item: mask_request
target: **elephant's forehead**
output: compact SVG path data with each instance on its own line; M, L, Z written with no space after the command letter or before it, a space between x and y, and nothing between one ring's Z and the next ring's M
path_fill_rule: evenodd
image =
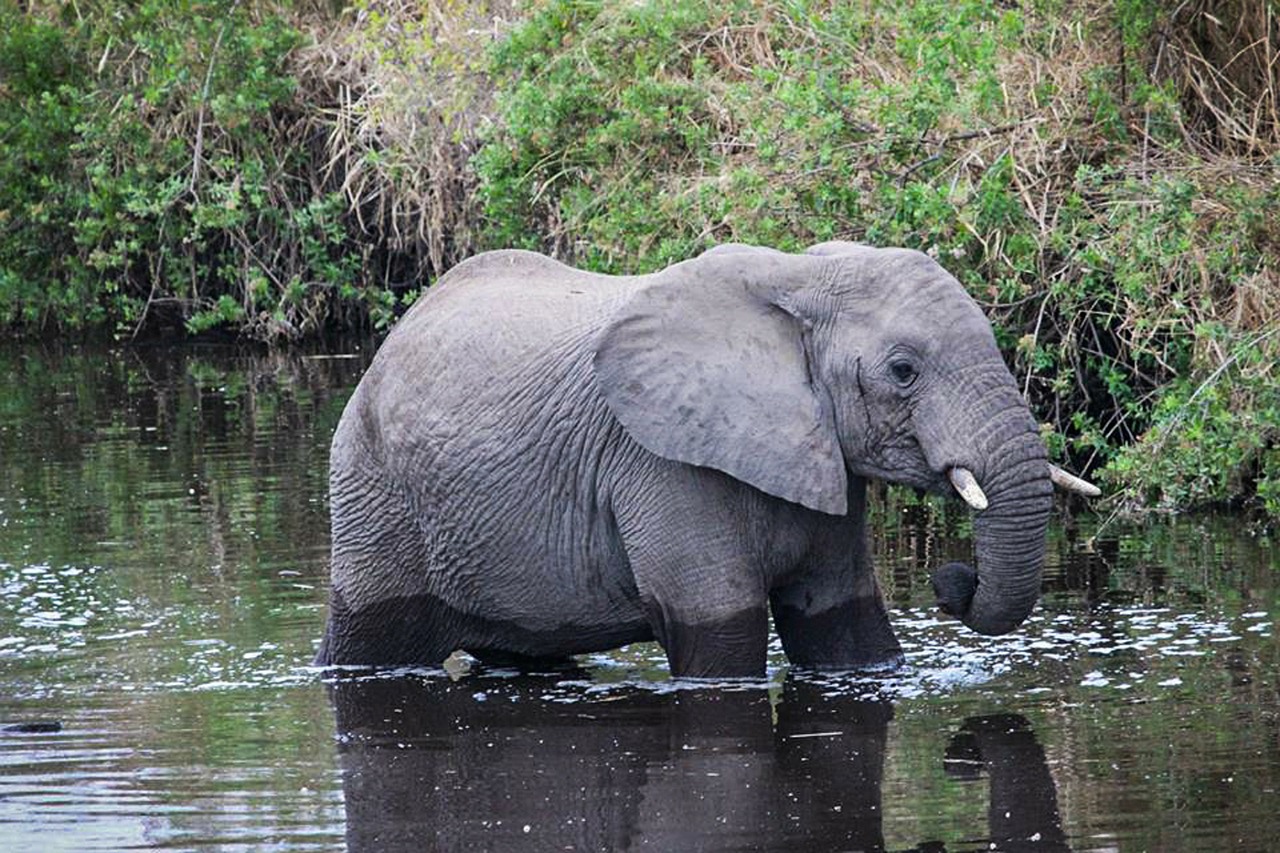
M867 324L887 335L903 335L918 334L928 341L943 342L989 332L990 326L986 316L957 280L935 265L931 270L918 270L921 274L911 278L884 274L858 290L849 290L838 295L839 313L856 325Z
M922 252L904 249L868 249L866 254L839 258L829 284L834 293L845 303L865 302L869 304L883 301L886 311L905 303L917 306L937 301L964 300L966 296L963 286L939 264Z

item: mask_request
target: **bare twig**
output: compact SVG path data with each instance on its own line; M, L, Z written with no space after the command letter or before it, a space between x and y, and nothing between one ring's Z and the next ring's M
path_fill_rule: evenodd
M1049 300L1047 299L1048 291L1045 291L1043 300L1037 314L1037 318L1032 336L1031 347L1033 351L1038 339ZM1034 371L1034 358L1029 358L1029 361L1023 387L1023 397L1026 398L1028 393L1032 375Z
M1012 132L1017 129L1039 120L1029 119L992 128L977 129L948 135L937 139L931 139L927 132L921 135L919 142L922 145L930 145L936 148L935 153L911 165L898 178L899 186L904 186L909 178L919 170L941 159L943 155L943 149L949 145L980 138L986 139Z
M235 0L226 14L226 19L219 31L211 50L202 89L193 156L192 171L188 191L195 195L202 155L204 139L205 115L216 57L222 41L241 0Z

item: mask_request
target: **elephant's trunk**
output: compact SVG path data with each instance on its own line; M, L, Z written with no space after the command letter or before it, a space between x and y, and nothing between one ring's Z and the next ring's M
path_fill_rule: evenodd
M969 628L986 635L1004 634L1018 627L1037 603L1040 588L1047 525L1052 506L1052 486L1046 452L1035 422L1016 387L1004 371L977 373L963 389L967 415L948 420L933 413L924 423L947 422L947 428L924 438L923 444L935 469L945 472L956 491L975 511L977 571L961 564L950 564L939 569L933 580L941 609L960 618ZM954 414L957 409L954 399L947 402L947 411Z
M1007 633L1018 627L1031 611L1039 596L1047 525L1052 505L1052 488L1043 444L1034 431L1023 430L1004 442L989 455L988 475L983 485L989 507L976 516L977 586L967 607L957 614L968 627L982 634L995 635Z

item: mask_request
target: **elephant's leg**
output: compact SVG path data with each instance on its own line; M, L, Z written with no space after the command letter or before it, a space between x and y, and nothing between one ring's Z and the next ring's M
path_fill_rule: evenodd
M859 478L851 478L849 489L849 515L843 518L831 517L830 524L818 530L803 570L791 583L775 588L770 594L774 623L789 661L798 666L819 669L857 669L899 666L903 659L900 645L892 630L885 604L873 571L865 531L865 483Z
M702 678L763 677L768 639L767 597L762 572L744 537L738 490L742 488L718 473L694 468L667 472L659 488L650 488L615 507L627 557L654 634L665 650L673 677Z
M856 573L853 577L839 572L816 570L806 579L772 591L770 595L775 626L789 661L796 666L825 670L872 669L899 666L903 661L901 647L893 633L883 600L873 575L869 571Z
M762 595L758 606L752 607L745 604L735 612L726 614L678 603L666 597L648 604L647 608L655 635L666 652L672 676L679 678L759 678L764 676L768 637L768 620ZM709 594L710 589L697 585L689 585L684 588L694 597Z
M366 665L371 666L438 665L457 647L459 618L431 593L423 579L431 573L431 556L423 550L424 534L411 515L405 495L357 445L338 439L335 443L330 481L332 538L331 565L332 582L327 628L315 662L320 665Z
M421 665L434 666L440 664L458 646L451 632L439 630L433 623L433 614L438 611L438 605L428 596L395 597L377 601L360 608L351 608L337 588L331 591L329 620L316 660L316 665L361 665L368 666Z

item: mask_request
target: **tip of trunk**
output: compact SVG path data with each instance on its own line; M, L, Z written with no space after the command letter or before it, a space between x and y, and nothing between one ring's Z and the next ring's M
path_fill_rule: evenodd
M1010 633L1018 628L1022 623L1023 619L1010 619L1002 617L981 617L971 612L962 617L963 623L973 631L988 636L998 636Z
M977 571L963 563L953 562L940 567L931 577L931 583L935 594L937 607L944 613L962 619L969 610L978 585Z
M983 606L975 607L974 602L979 597L980 580L978 572L973 567L954 561L943 566L935 572L931 579L938 607L943 612L958 618L968 627L978 633L990 636L997 636L1009 633L1017 629L1029 614L1035 603L1034 597L1025 608L1008 609Z

